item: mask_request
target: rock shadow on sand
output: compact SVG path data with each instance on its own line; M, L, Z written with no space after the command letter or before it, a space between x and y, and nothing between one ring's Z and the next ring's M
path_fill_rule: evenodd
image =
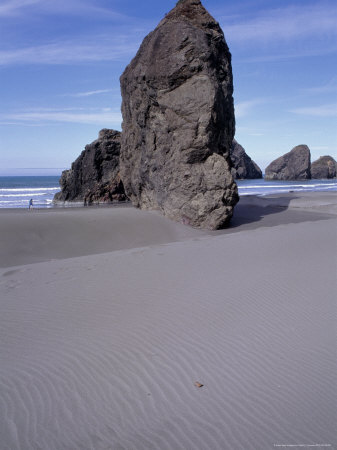
M289 195L287 196L264 197L252 196L247 196L241 197L239 203L236 205L233 217L226 231L227 233L260 228L261 226L266 227L271 227L293 223L301 223L311 221L327 220L332 216L322 212L312 211L307 208L293 207L289 204L300 197Z

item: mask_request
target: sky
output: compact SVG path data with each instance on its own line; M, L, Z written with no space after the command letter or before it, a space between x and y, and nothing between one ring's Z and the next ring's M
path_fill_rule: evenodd
M77 158L86 145L97 138L99 130L103 128L121 129L120 95L119 78L126 66L135 55L143 39L175 5L174 0L74 0L0 0L0 175L58 175ZM232 55L236 125L236 139L262 170L273 160L301 143L310 147L312 161L323 155L332 155L337 161L337 1L331 0L203 0L203 5L220 23Z

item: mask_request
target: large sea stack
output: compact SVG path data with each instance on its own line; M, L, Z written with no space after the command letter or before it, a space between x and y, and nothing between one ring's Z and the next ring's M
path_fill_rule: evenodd
M231 146L230 155L233 167L231 169L233 177L237 179L257 179L262 178L262 172L258 165L249 157L242 146L234 139Z
M311 164L311 177L314 179L327 179L336 178L337 174L337 163L335 159L330 156L322 156Z
M231 218L234 206L238 200L237 187L231 174L230 149L235 129L231 56L219 25L204 8L199 0L180 0L158 25L144 40L136 56L127 67L121 77L123 125L120 170L126 193L135 206L144 209L157 209L169 218L200 228L216 229L225 226Z
M61 191L55 195L54 201L59 202L73 201L100 202L121 201L126 199L123 186L119 173L119 162L121 133L117 131L108 129L104 129L99 132L98 139L87 145L81 154L72 164L71 169L63 171L60 181Z
M278 158L268 165L268 166L265 170L265 180L306 180L311 178L310 161L311 160L310 151L307 145L298 145L289 152Z

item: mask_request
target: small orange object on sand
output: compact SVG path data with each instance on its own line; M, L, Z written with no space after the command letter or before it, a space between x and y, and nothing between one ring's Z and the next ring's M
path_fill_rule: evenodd
M204 385L198 382L195 382L194 385L199 388L203 387Z

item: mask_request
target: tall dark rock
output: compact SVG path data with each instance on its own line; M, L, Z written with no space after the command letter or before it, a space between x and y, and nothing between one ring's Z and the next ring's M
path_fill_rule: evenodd
M237 187L231 175L229 153L235 130L231 57L220 26L204 8L199 0L180 0L175 7L144 40L136 56L127 67L121 77L123 127L121 157L121 174L126 193L135 206L144 209L157 209L170 218L198 227L213 229L225 226L231 218L234 206L238 200Z
M314 179L329 179L337 177L337 163L335 159L330 156L322 156L311 164L311 177Z
M234 139L231 146L230 155L233 166L231 170L233 177L237 179L255 179L262 178L262 172L258 165L249 157L242 146Z
M108 129L104 129L99 132L98 139L87 145L79 157L73 162L70 170L63 171L60 181L61 191L54 196L54 202L76 201L99 202L120 201L126 199L123 186L119 173L119 162L121 133L117 131Z
M295 147L289 152L270 163L265 170L265 180L305 180L311 178L310 164L310 151L307 145L300 145Z

